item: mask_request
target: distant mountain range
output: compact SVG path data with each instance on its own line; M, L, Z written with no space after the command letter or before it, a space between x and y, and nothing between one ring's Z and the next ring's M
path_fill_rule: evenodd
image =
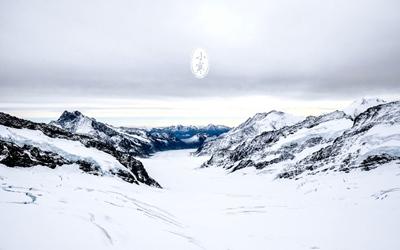
M197 155L209 154L211 157L202 167L223 167L233 172L242 169L251 167L266 172L271 172L282 178L297 178L301 173L314 174L318 172L341 171L348 171L358 168L364 170L368 170L391 161L400 161L400 102L392 102L388 103L379 99L362 99L355 102L343 111L337 111L319 116L310 116L298 122L294 119L288 119L284 113L274 111L274 117L269 112L262 116L269 119L261 119L263 125L252 121L260 121L259 114L225 134L212 141L208 142L198 149ZM270 127L270 124L279 121L281 126ZM261 133L259 127L266 128ZM258 130L259 133L251 133Z
M231 129L227 126L210 124L206 126L185 126L181 125L164 127L157 128L153 128L149 130L150 135L154 135L156 136L160 134L165 134L170 135L181 141L187 145L191 147L196 148L202 145L205 140L209 140L218 137L218 136L227 132Z

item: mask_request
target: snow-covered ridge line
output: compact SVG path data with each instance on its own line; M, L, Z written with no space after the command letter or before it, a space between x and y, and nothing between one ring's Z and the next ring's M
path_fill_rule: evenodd
M277 130L285 126L293 125L304 120L304 118L284 113L284 112L273 110L272 111L263 113L258 113L238 126L233 128L227 133L221 135L217 138L208 141L197 150L196 155L211 155L215 153L233 149L245 141L252 139L264 132ZM377 105L387 103L386 101L378 98L362 98L355 101L347 107L343 108L343 112L351 119L354 120L356 116L363 112L369 108Z
M340 111L336 111L319 117L309 116L304 120L293 125L285 126L279 129L266 131L255 137L242 143L233 150L221 151L216 152L209 161L207 161L203 166L219 166L235 171L247 167L253 167L261 169L273 166L275 168L279 165L287 165L299 160L308 154L330 143L347 128L350 128L353 122L347 115Z
M103 175L114 175L130 183L142 183L153 186L160 187L160 185L148 175L141 162L135 159L131 154L120 151L111 144L96 139L86 135L74 134L54 126L41 123L35 123L30 121L17 118L4 113L0 113L0 128L1 158L0 162L8 166L17 166L13 163L18 163L22 167L29 167L35 165L45 165L51 167L67 164L78 164L86 172Z

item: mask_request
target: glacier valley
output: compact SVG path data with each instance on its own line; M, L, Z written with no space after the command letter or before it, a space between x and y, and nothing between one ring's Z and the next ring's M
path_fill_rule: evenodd
M72 164L52 169L42 166L27 168L10 168L0 164L0 232L1 238L0 249L138 249L142 250L171 249L213 249L217 250L274 249L400 249L400 241L397 230L400 223L400 165L391 162L369 171L333 172L329 174L321 172L314 175L305 175L298 179L277 179L275 174L261 173L252 167L229 173L219 167L200 168L201 164L209 158L192 156L193 149L161 151L149 158L141 159L149 174L163 185L163 189L142 185L133 185L113 176L99 176L83 174L77 165Z

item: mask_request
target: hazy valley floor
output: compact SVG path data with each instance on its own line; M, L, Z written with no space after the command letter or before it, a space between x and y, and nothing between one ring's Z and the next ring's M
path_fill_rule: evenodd
M0 236L0 249L143 249L213 249L217 250L278 249L400 249L398 230L400 223L400 165L386 165L369 172L336 173L328 175L307 176L299 180L273 180L274 174L258 174L254 171L227 174L223 169L199 169L200 164L207 158L191 157L188 150L160 152L151 158L142 160L147 170L165 189L157 189L129 184L112 177L99 177L80 173L76 166L65 166L53 170L43 167L38 167L27 169L0 167Z

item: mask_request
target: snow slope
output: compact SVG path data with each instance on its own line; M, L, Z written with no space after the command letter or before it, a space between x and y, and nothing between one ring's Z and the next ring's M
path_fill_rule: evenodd
M61 249L100 249L159 249L163 245L170 249L199 249L186 232L183 224L172 214L147 202L144 196L154 197L159 196L154 188L148 188L131 185L114 178L100 177L89 175L82 175L78 169L73 166L56 168L54 171L43 167L36 167L27 169L9 168L0 165L0 176L1 180L0 199L1 248L6 250L21 249L42 250Z
M356 170L349 173L337 172L327 175L320 173L297 180L291 179L276 179L270 174L258 174L251 168L228 174L221 168L199 168L205 157L191 157L188 150L162 152L143 160L150 174L162 183L165 189L157 189L129 184L114 178L82 175L76 167L59 167L54 170L41 167L25 169L0 167L0 222L1 248L6 250L23 249L41 250L54 249L129 249L152 250L165 249L188 250L192 249L225 250L303 249L344 250L400 250L400 240L398 236L398 226L400 222L400 165L390 164L367 172Z
M42 131L26 129L19 129L11 128L0 125L0 140L11 142L21 145L31 145L39 148L45 151L48 151L56 153L69 160L75 161L79 159L84 159L90 162L94 162L99 167L100 167L103 173L107 173L112 169L126 169L123 165L112 156L95 148L88 148L78 141L75 141L57 138L52 138L44 135Z
M358 100L356 100L351 104L343 109L344 112L353 118L354 118L369 108L375 106L382 104L387 103L386 101L378 98L362 98Z

